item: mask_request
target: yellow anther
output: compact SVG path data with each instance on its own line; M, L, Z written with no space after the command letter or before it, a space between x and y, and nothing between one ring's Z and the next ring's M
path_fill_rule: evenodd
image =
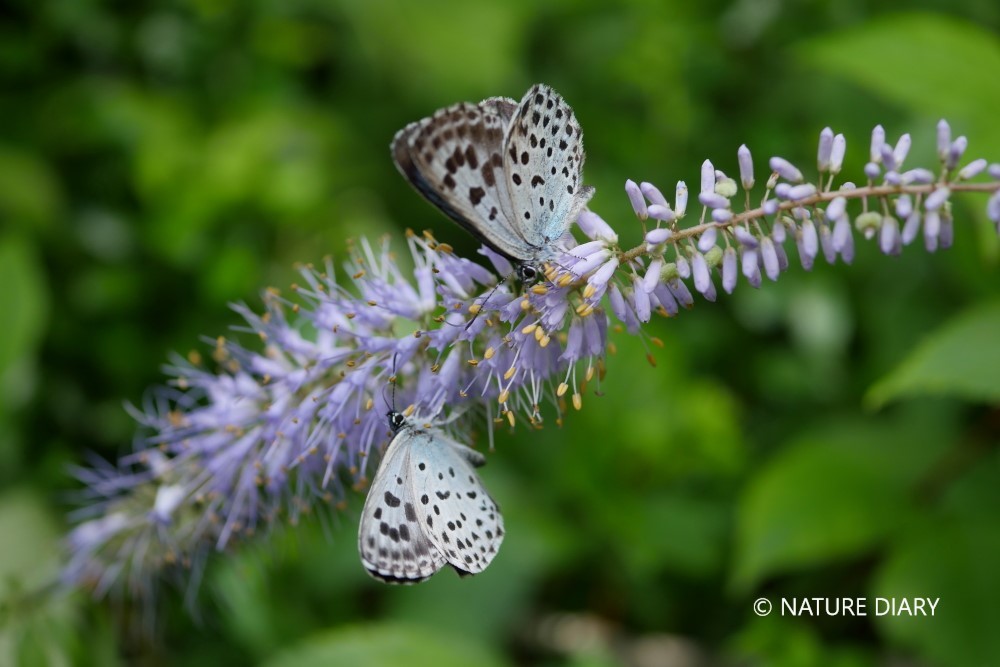
M498 398L498 404L505 404L509 397L509 391L505 389L500 394Z
M547 294L548 290L546 286L541 284L536 284L530 289L534 294L542 296Z
M516 368L515 366L511 366L504 374L503 378L508 381L516 372Z
M474 315L480 313L482 309L481 305L477 303L469 304L468 312Z
M521 333L525 335L529 335L533 333L537 328L537 324L533 323L526 326L522 328Z
M597 291L595 287L591 284L587 284L587 285L584 289L583 294L584 299L590 299Z
M495 349L491 346L486 349L484 353L484 359L487 360L491 359L495 354Z
M582 396L578 393L574 393L572 399L572 404L576 410L580 410L582 406Z
M564 382L559 384L556 392L558 397L562 397L568 391L569 385Z

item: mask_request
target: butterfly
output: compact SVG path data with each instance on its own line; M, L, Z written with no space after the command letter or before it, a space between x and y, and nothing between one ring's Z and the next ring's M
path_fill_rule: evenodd
M582 131L570 106L548 85L535 84L519 102L509 98L493 97L476 104L460 103L437 111L431 116L407 125L395 135L391 147L394 162L403 176L423 197L493 250L514 262L522 281L531 282L537 277L538 267L557 256L557 244L593 195L593 188L581 185L584 160Z
M436 428L417 428L399 412L389 411L390 426L395 432L376 473L362 511L358 540L359 552L363 565L373 577L389 583L417 583L429 577L447 564L463 576L482 572L496 555L504 536L503 518L497 505L483 486L474 469L486 462L482 454L453 440Z

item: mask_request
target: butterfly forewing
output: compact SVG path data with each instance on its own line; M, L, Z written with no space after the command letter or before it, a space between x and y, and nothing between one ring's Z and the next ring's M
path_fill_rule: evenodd
M484 462L482 455L454 441L435 429L418 429L406 423L393 439L377 472L363 510L359 532L359 549L363 564L374 577L393 583L414 583L427 578L447 563L463 574L481 572L493 559L503 539L503 521L498 508L483 486L473 467Z
M518 105L513 99L491 98L479 104L461 103L438 111L433 116L409 125L398 133L392 143L393 158L399 170L420 194L484 243L512 259L521 258L528 249L517 226L512 224L513 210L503 164L503 140L506 129Z

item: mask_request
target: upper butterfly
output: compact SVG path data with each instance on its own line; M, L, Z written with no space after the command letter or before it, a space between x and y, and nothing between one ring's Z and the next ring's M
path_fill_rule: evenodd
M410 124L397 133L390 148L397 168L423 197L498 253L513 261L523 282L536 279L539 267L559 254L559 242L593 194L593 188L581 185L584 157L582 131L571 108L556 91L543 84L535 84L518 103L510 98L491 97L477 104L461 103L437 111L432 116Z

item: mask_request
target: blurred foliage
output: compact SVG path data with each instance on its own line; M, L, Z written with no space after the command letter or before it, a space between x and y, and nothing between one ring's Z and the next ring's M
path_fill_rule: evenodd
M704 157L734 173L736 147L746 142L761 161L777 153L809 166L819 130L827 124L849 137L846 173L860 174L872 125L914 134L913 161L934 162L934 122L945 115L978 156L999 160L1000 5L982 0L918 0L905 12L891 0L840 2L535 2L191 0L148 4L10 1L0 24L0 472L0 665L410 664L681 665L716 663L777 665L986 665L999 661L1000 494L997 240L985 223L983 197L957 197L955 248L886 259L866 245L853 265L790 271L779 283L736 293L649 328L665 345L649 368L642 341L617 334L607 378L562 427L501 437L483 478L506 512L509 534L489 571L462 581L446 572L415 588L389 588L368 580L357 560L354 535L362 497L330 522L307 522L211 563L192 610L169 588L150 608L129 600L95 601L50 590L74 485L67 469L93 453L112 459L128 451L133 430L122 401L140 402L170 350L184 352L235 323L229 302L258 304L261 288L293 282L293 265L344 252L346 237L428 228L466 254L474 242L412 194L391 164L386 146L397 128L453 101L519 95L536 80L552 84L573 105L587 134L587 181L598 188L592 206L631 240L640 234L621 189L624 179L693 183ZM935 618L754 616L755 597L941 597Z

